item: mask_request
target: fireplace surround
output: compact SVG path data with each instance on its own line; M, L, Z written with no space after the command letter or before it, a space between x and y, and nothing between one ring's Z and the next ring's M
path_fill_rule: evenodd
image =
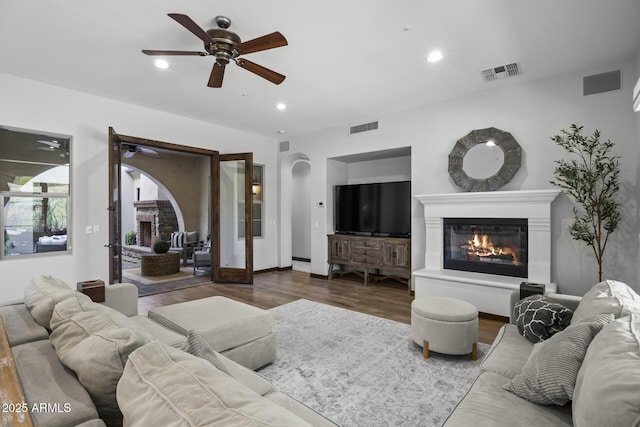
M551 281L551 204L558 194L559 189L546 190L497 191L418 195L414 196L424 205L425 231L425 268L413 272L413 284L416 298L432 296L447 296L462 299L473 304L482 312L509 317L509 300L512 292L518 290L521 282L525 281L545 285L545 292L557 292L557 285ZM498 219L504 220L519 219L526 221L526 250L521 251L521 255L526 253L526 274L511 276L474 271L463 271L446 268L444 264L445 218L465 219L469 222L477 222L477 220Z

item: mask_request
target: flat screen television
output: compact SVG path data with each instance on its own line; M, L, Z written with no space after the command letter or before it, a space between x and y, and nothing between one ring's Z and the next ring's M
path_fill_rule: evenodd
M344 185L334 186L334 216L335 232L339 234L353 234L375 236L409 237L411 228L411 181L406 181L392 182Z

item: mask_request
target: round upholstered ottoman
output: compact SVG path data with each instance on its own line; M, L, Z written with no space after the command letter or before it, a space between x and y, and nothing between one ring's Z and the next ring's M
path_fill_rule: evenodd
M415 343L423 347L423 355L425 359L429 357L429 351L454 355L471 354L471 359L475 361L477 357L478 325L478 309L468 302L453 298L445 297L427 297L413 300L411 307L411 337Z

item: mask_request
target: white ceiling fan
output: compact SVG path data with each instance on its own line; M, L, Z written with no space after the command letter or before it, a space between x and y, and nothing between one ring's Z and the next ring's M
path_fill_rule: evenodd
M142 154L141 155L153 158L160 159L162 158L162 155L155 150L151 148L144 146L137 145L126 143L122 143L122 156L125 158L131 158L138 153Z

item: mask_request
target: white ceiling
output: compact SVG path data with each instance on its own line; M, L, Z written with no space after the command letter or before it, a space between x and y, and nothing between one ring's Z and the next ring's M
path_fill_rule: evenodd
M610 71L635 58L640 48L640 0L549 0L527 1L505 0L323 0L218 0L214 1L128 0L1 0L0 5L0 72L61 86L280 139L330 126L359 124L386 114L505 85L583 70ZM232 19L231 29L245 41L279 30L288 40L288 46L247 55L248 59L288 76L279 87L230 63L221 90L206 87L214 57L172 57L169 70L157 70L152 64L153 57L141 54L140 49L203 50L202 42L166 14L185 13L206 30L215 27L214 16L225 15ZM480 77L480 70L518 60L524 72L522 76L486 83ZM444 60L436 64L425 63L426 54L435 47L443 50ZM289 105L284 112L274 108L279 101Z

